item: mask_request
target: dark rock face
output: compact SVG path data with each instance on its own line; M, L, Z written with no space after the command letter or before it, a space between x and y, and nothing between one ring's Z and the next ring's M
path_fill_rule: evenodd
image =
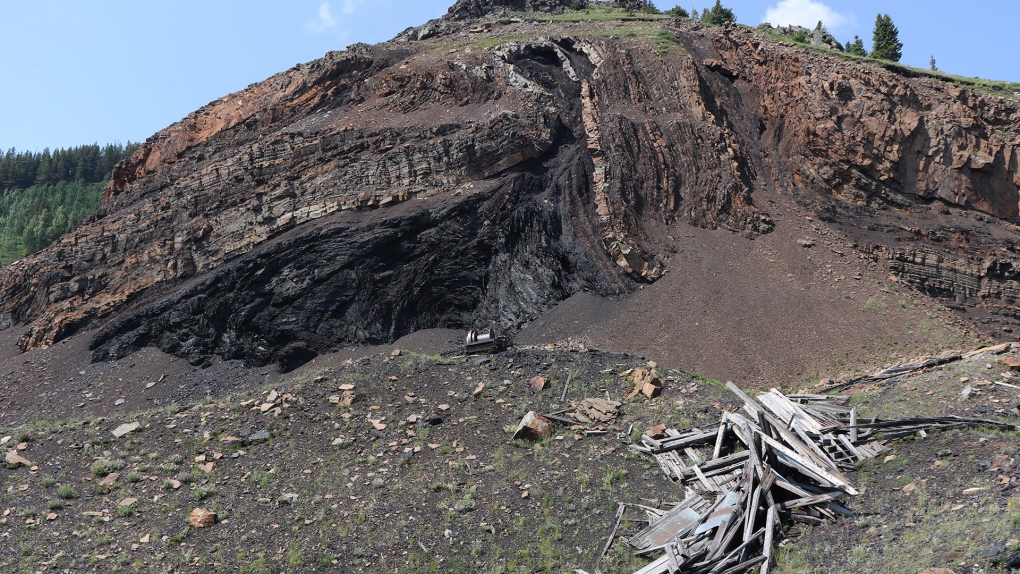
M359 46L292 69L211 104L156 135L116 169L99 212L50 248L0 271L0 325L22 329L21 350L47 346L84 329L99 329L92 344L95 360L121 357L142 346L156 346L200 365L214 355L289 368L344 344L385 342L420 328L496 325L513 329L579 291L615 296L661 277L666 268L653 228L679 221L753 237L773 230L773 219L755 201L755 190L767 185L818 211L827 222L861 228L861 249L937 295L1014 302L1017 264L995 249L1016 234L1005 230L992 241L972 236L965 257L987 258L983 265L948 265L891 245L907 226L886 213L939 203L956 212L1013 220L1018 216L1020 107L938 82L779 45L738 26L710 28L667 21L662 32L679 46L665 51L616 39L556 37L452 52L421 41ZM947 225L934 219L922 226L928 238ZM458 2L486 10L508 2ZM479 34L453 27L451 34Z

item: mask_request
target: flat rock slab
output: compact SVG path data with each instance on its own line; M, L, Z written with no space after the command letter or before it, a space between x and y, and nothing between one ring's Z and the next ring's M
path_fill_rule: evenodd
M25 458L21 456L14 450L9 450L6 455L5 459L7 463L12 464L18 464L26 466L32 466L31 462Z
M115 437L119 438L139 428L139 423L135 422L133 423L126 423L119 426L111 432Z

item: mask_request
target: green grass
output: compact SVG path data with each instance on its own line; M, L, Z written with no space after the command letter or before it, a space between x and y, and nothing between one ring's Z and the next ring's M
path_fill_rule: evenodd
M74 499L78 497L78 495L75 491L72 486L64 484L58 487L57 490L57 496L63 499L67 500Z
M902 63L876 59L868 56L856 56L823 46L810 45L808 37L788 36L782 36L759 25L755 30L762 36L781 42L791 42L802 48L818 51L847 59L874 63L896 73L910 77L920 76L939 80L961 86L970 88L983 93L1012 99L1020 100L1020 83L963 76L922 68L909 66Z

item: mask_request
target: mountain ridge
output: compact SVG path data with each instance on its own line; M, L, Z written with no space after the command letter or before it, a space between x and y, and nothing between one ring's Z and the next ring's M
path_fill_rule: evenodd
M616 297L655 282L667 271L680 270L654 228L682 221L705 229L725 228L751 238L770 233L776 224L767 196L845 232L844 243L920 290L963 306L993 309L989 325L1011 328L1018 289L1015 259L1007 247L1016 237L1020 108L1016 102L990 97L929 78L909 78L866 62L777 42L739 25L711 28L686 20L583 22L489 19L482 14L422 41L362 45L303 64L210 104L152 137L115 170L99 212L52 247L1 271L0 309L5 327L26 329L17 346L22 351L44 347L85 330L94 330L94 360L118 359L150 344L200 365L215 357L291 367L340 346L386 342L420 328L486 325L517 329L577 292ZM321 261L339 262L317 274Z

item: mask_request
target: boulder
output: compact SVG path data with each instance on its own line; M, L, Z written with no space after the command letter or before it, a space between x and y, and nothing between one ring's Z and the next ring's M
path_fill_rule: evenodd
M514 439L530 440L535 441L549 437L552 433L553 423L545 417L533 411L529 411L521 420L513 436Z
M198 508L191 511L189 515L189 523L196 528L203 528L210 527L216 524L217 520L217 513L208 510L206 509Z

